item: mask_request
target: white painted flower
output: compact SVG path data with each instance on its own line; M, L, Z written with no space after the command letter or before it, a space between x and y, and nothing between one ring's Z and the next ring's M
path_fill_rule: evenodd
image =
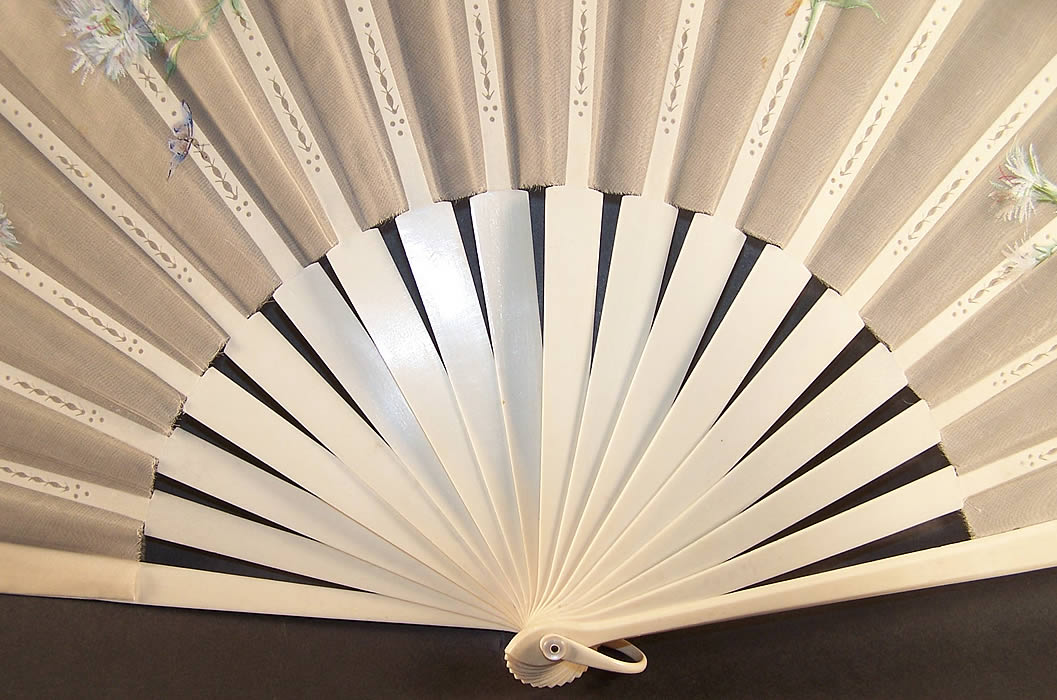
M14 233L14 227L9 218L7 218L6 211L2 203L0 203L0 246L10 247L19 243Z
M1007 221L1018 221L1025 224L1035 210L1037 203L1046 202L1057 205L1057 186L1042 171L1034 146L1030 145L1026 148L1019 146L1015 147L1009 152L1003 165L999 167L1000 177L991 183L995 188L989 196L998 205L998 216Z
M1006 261L1011 271L1026 272L1037 266L1057 253L1057 244L1033 244L1019 241L1005 248Z
M1033 248L1020 241L1006 247L1003 251L1006 257L1006 263L1008 271L1022 273L1032 269L1036 266L1035 252Z
M145 16L135 5L132 0L60 0L59 9L67 21L67 33L75 37L76 42L68 47L75 55L71 71L83 70L82 83L96 68L101 67L108 78L117 80L126 74L131 63L146 57L158 42Z

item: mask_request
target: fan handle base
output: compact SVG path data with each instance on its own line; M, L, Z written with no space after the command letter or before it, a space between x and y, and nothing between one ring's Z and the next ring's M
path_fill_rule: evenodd
M553 687L566 684L576 679L590 668L625 674L637 674L645 670L647 663L646 654L625 639L606 642L593 647L587 646L559 634L524 631L516 636L507 647L505 655L508 669L520 682L536 687ZM597 650L597 646L604 646L626 656L631 661L624 661L603 654Z

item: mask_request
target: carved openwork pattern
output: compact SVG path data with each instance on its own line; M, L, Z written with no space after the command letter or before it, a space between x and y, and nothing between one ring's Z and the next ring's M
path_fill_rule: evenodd
M587 70L587 38L588 26L587 9L581 9L579 17L578 26L577 75L574 87L577 94L582 96L587 92L588 88L586 80Z
M0 471L18 479L24 479L30 483L37 484L47 489L53 489L64 494L70 492L71 488L68 483L43 478L35 474L30 474L21 469L13 469L9 466L5 464L0 464Z
M35 386L24 380L13 380L12 385L29 395L37 398L44 403L52 403L56 404L61 408L80 417L86 415L86 410L73 402L39 387Z

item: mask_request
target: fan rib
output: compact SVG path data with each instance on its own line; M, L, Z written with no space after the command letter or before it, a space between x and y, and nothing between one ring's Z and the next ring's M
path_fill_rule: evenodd
M504 113L503 84L500 71L475 70L473 74L481 138L481 149L483 153L486 183L489 191L509 190L512 186ZM495 31L489 3L475 0L464 0L463 5L467 30L466 40L470 56L497 57Z
M172 123L182 103L175 92L215 96L233 86L235 102L200 114L218 145L187 124L169 132L174 167L182 142L195 165L173 194L134 191L141 166L108 152L118 141L86 132L54 85L35 83L25 55L42 62L45 53L0 56L43 120L0 84L0 112L50 192L65 193L98 235L110 221L138 250L127 250L140 281L161 283L183 316L108 292L98 250L86 273L53 219L12 218L34 265L2 246L16 244L1 203L0 264L31 317L97 347L81 381L69 350L41 360L0 361L1 386L22 429L40 420L38 405L74 422L53 456L37 434L12 445L0 485L39 508L81 508L91 516L128 519L124 557L150 544L149 562L0 543L0 592L90 597L141 604L520 631L507 648L508 667L532 685L560 685L607 660L592 649L624 636L1057 565L1051 546L1057 523L1032 526L981 541L946 544L1038 520L1036 512L975 530L970 514L1039 504L1009 493L1035 487L1057 451L1052 438L994 460L1041 438L1052 426L1025 414L1042 399L1054 372L1020 383L1057 357L1057 335L979 379L973 376L1051 331L1037 332L988 358L968 347L985 335L991 344L1038 318L996 323L1030 262L1003 261L924 323L905 319L891 351L866 327L862 316L881 324L888 291L924 287L905 282L942 250L917 246L942 221L970 213L997 154L1034 129L1057 90L1057 57L1044 32L1024 36L1029 51L1008 90L954 128L956 152L932 160L923 197L897 177L928 125L917 124L950 96L947 82L1000 14L962 0L921 0L878 48L868 87L847 98L838 134L814 152L822 127L785 107L811 104L821 77L855 81L849 71L810 74L838 49L815 54L800 72L826 1L797 2L758 25L768 37L760 68L734 103L686 112L689 98L724 93L736 81L700 79L738 40L720 32L725 10L679 0L664 8L663 21L634 22L599 0L580 0L571 9L571 44L547 45L547 62L570 60L565 183L530 195L514 182L555 181L526 174L526 137L519 122L532 116L508 70L526 60L501 6L465 0L428 15L395 17L380 3L381 27L370 0L319 11L314 19L341 20L345 37L328 37L327 50L356 67L350 111L301 84L306 66L236 1L219 3L200 37L209 40L219 84L192 78L209 62L181 67L188 77L168 84L157 59L122 58L119 72L136 86L122 111L134 124ZM707 173L710 214L679 210L667 201L701 184L676 178L694 161L676 156L708 124L706 111L734 107ZM237 256L255 266L248 293L222 247L191 231L160 235L150 222L180 213L168 196L232 220ZM139 460L140 496L99 485L124 481L62 455L86 426L99 434L78 457L117 442ZM784 218L786 249L749 237L751 198L773 185L796 207ZM371 124L349 142L386 132L372 162L329 144L349 173L328 164L307 121L328 141L350 115ZM443 81L414 90L402 61L437 36ZM160 418L111 376L110 364L133 360L134 378L166 396ZM1030 393L986 451L965 427ZM77 495L50 492L65 465L101 482L89 486L94 500L69 503ZM605 75L643 99L622 120L595 83ZM386 207L364 206L369 222L407 208L381 228L364 231L353 212L365 191L390 189ZM890 224L872 226L863 212L882 215L880 191L906 195ZM794 134L795 146L769 175L777 132ZM221 115L243 114L257 135L228 133ZM835 164L823 155L791 188L805 154L842 152ZM932 412L921 397L938 381L949 394ZM47 127L48 122L112 181L108 184ZM1056 221L1021 244L1038 246L1057 235ZM851 280L834 290L804 266ZM549 123L537 141L547 151L560 146ZM302 270L300 251L317 258L337 235L338 245ZM18 189L13 204L33 203L33 187ZM635 153L594 153L618 140ZM851 241L860 218L872 240ZM385 181L353 182L360 175L385 171ZM158 486L145 498L153 458ZM604 195L588 185L625 183ZM531 16L549 41L544 13Z
M696 215L669 284L668 304L662 302L616 420L611 439L603 451L596 478L587 499L569 555L582 567L591 563L585 554L603 533L603 522L674 401L702 334L713 313L727 278L742 248L745 236L736 230L716 224L711 217Z
M266 408L242 400L240 390L214 370L209 370L203 377L195 394L187 400L186 410L204 423L280 471L370 530L452 580L458 580L466 576L430 539L444 533L420 533L386 503L379 500L350 468L324 449L296 431L287 423Z
M246 520L157 491L151 496L149 517L146 521L145 535L316 579L409 601L467 616L484 618L500 625L502 621L492 618L490 611L465 604L447 594L443 590L424 588L426 584L395 575L368 562L348 555L321 543Z
M575 637L583 644L594 645L623 634L633 637L675 629L946 585L1030 571L1057 566L1057 557L1051 544L1057 533L1057 523L1049 522L996 535L910 553L835 570L712 597L699 595L695 592L675 605L646 613L636 609L604 618L604 622L568 624L561 627L564 634Z
M525 609L529 595L527 561L520 517L516 515L513 523L505 521L505 514L520 514L511 457L502 414L502 402L495 363L451 204L441 203L397 216L397 226L439 344L451 386L474 451L479 475L485 483L498 529L497 538L506 544L498 553L517 593L520 608Z
M234 335L224 351L253 376L264 380L263 388L288 410L340 460L342 470L348 470L373 493L363 495L368 501L377 496L394 513L383 516L391 526L406 531L406 525L396 523L403 520L448 556L460 551L462 545L428 503L418 484L408 473L389 448L359 417L283 339L265 318L258 314L249 319L241 333ZM404 547L414 547L412 534L396 536L383 529L375 531L385 537L400 537ZM192 393L187 405L201 408L204 403ZM344 303L331 286L328 292L334 302ZM362 510L345 511L352 517L360 517ZM375 507L376 518L388 511ZM188 412L197 416L195 409L189 407ZM377 519L375 527L383 527ZM273 371L282 366L283 372Z
M681 124L686 102L687 85L693 72L694 61L705 3L692 0L681 0L664 84L670 91L670 99L659 107L642 192L644 198L661 201L666 198L669 188L680 130L668 124Z
M542 386L542 438L540 484L540 567L536 605L540 603L555 566L562 563L556 559L556 542L568 489L569 466L573 461L590 371L595 313L596 275L599 264L599 238L592 234L602 229L602 193L582 187L560 186L546 189L545 254Z
M1050 439L1013 454L977 468L965 474L959 474L963 494L966 499L1041 470L1052 465L1052 457L1056 454L1054 440Z
M676 209L664 203L628 195L622 199L613 254L580 428L555 552L561 564L549 587L550 594L557 593L566 582L575 562L570 555L573 541L605 447L611 436L620 406L625 396L649 332L677 213Z
M945 428L983 404L1001 392L1047 366L1057 357L1057 336L1052 336L1035 347L992 371L955 395L932 408L933 419L941 426Z
M711 488L702 492L691 506L656 532L650 544L612 562L605 579L627 579L670 558L744 511L818 453L853 427L904 385L905 379L884 348L877 346L766 441L742 459ZM886 425L886 433L901 440L899 446L910 446L914 455L921 451L912 438L918 434L908 431L920 424L934 445L940 438L919 408L898 422ZM894 461L886 464L887 470L902 463L907 458L901 450ZM607 552L598 563L602 571L606 571ZM840 480L831 474L832 483L839 484ZM877 439L870 439L870 445L877 445ZM848 457L843 457L840 462L847 465ZM792 505L805 503L803 497ZM798 489L805 487L797 479Z
M359 312L364 324L426 436L440 463L458 492L478 534L473 537L484 546L476 548L485 560L498 563L506 545L502 540L496 514L481 474L450 382L444 367L403 282L379 236L368 233L338 246L328 254L333 267L349 297ZM508 568L491 572L498 588L512 593L514 584Z
M244 320L242 314L209 282L208 277L200 272L143 217L88 165L87 161L67 146L46 126L46 122L32 113L7 88L0 84L0 113L74 186L105 215L152 261L224 329L235 327ZM71 168L65 166L64 161L75 164L84 177L77 177ZM28 123L36 124L33 130L40 136L34 140ZM31 117L32 121L16 118L16 113ZM104 201L111 202L110 207L101 206ZM159 247L159 241L166 243L164 248ZM181 270L190 271L186 276Z
M9 278L87 331L111 344L137 345L142 352L136 359L142 365L172 387L186 395L197 380L196 374L142 338L30 263L13 251L5 250L3 254L5 263L0 268Z
M196 126L195 137L198 145L192 147L189 158L196 166L234 218L251 238L280 279L284 281L298 275L301 270L300 264L264 214L249 192L237 178L236 173L225 161L200 126ZM129 81L138 87L143 96L151 105L164 123L168 123L171 117L172 107L181 103L165 79L148 59L131 64L139 80ZM227 174L225 178L218 178L212 175L212 168Z
M991 302L1028 271L1011 264L1008 260L1003 260L943 310L920 328L909 338L894 349L895 356L902 366L909 368L957 330L964 326ZM1057 221L1051 221L1030 238L1022 243L1022 247L1042 246L1052 241L1057 233Z
M101 433L132 446L148 454L157 454L165 442L165 436L102 406L77 396L66 390L7 363L0 361L0 387L52 410L70 419L97 430Z
M250 65L262 93L267 96L275 117L293 151L307 153L306 148L318 143L289 85L280 71L267 42L254 40L262 34L247 4L243 3L236 9L227 3L220 7L246 61ZM330 166L320 155L313 159L296 158L307 181L308 180L334 231L341 240L360 231L361 227L357 222Z
M803 64L803 57L813 37L811 32L804 38L809 18L814 15L817 20L826 9L826 2L815 7L816 3L808 2L797 8L782 46L772 65L771 72L755 112L732 167L714 214L716 218L731 225L736 225L775 131L774 125L780 120L793 88L782 91L781 86L795 81Z
M535 600L539 551L539 523L542 387L542 335L528 194L518 189L477 195L470 199L487 314L492 332L492 343L500 400L514 482L527 574L527 607Z
M147 511L147 499L120 489L103 486L80 478L77 483L80 489L71 489L64 475L4 458L0 463L0 483L4 483L69 501L77 500L81 504L121 515L140 522L144 521ZM77 491L82 491L91 494L90 500Z
M579 11L572 11L573 23L571 33L569 95L567 132L565 185L579 189L587 189L591 163L594 117L594 106L598 93L595 82L602 72L596 69L596 48L600 13L597 0L581 0Z
M939 436L927 422L927 406L920 402L866 437L862 438L792 483L751 506L666 559L637 574L630 574L630 567L621 567L622 572L614 571L606 585L599 584L594 591L584 594L584 598L620 590L622 595L640 595L674 580L689 576L739 556L781 534L811 515L871 482L935 444Z
M597 601L597 614L620 616L623 610L635 609L639 611L660 610L693 598L721 595L741 589L911 527L918 524L961 509L961 501L954 469L949 467L845 512L725 563L654 590L642 597L610 602L603 598Z
M6 565L0 568L0 589L9 594L85 598L130 602L134 601L140 563L136 561L0 542L0 561Z
M305 456L313 452L308 446L333 459L313 442L293 429L293 427L259 404L251 401L247 403L241 398L246 396L226 378L210 369L202 382L220 388L221 394L227 396L226 401L216 404L207 399L203 402L208 406L245 404L244 409L237 411L218 411L224 420L239 416L251 435L262 425L268 426L266 432L281 448L275 455L282 455L282 449L291 449L297 458L286 461L280 459L277 463L284 466L287 474L304 483L296 469L291 470L290 464L299 465L308 476L307 483L327 493L327 477L322 474L322 481L314 477L315 472L305 461ZM49 395L61 394L84 409L83 421L87 423L89 415L95 416L94 426L104 432L151 454L168 454L166 448L173 445L172 441L181 439L182 431L178 431L169 439L60 389L11 368L14 382L28 377L35 386L43 388ZM355 503L357 492L339 489L331 495L341 500L342 495L351 496ZM365 507L358 510L353 506L349 508L361 519L374 508ZM347 472L335 460L334 465L338 467L339 478L348 478ZM256 483L245 492L259 494L260 484ZM252 473L259 474L261 479L267 478L258 469L246 467ZM449 579L461 580L466 577L448 572ZM304 442L299 446L290 435L295 435ZM250 441L254 448L260 448L260 441ZM45 397L37 397L47 405ZM213 454L225 454L214 449ZM293 493L304 493L292 488ZM203 453L199 452L199 460Z
M136 569L137 577L134 602L151 605L324 618L493 629L504 629L489 622L416 604L367 593L269 580L242 577L219 573L140 563Z
M158 469L159 473L295 532L356 557L407 579L427 584L467 602L481 600L501 611L510 620L514 610L479 583L465 577L446 579L375 534L316 496L262 472L239 459L181 431L176 431L159 458ZM452 584L467 594L455 593Z
M756 441L781 414L786 406L802 392L862 327L861 320L842 304L836 293L828 292L818 302L734 403L715 423L677 469L667 484L653 497L652 502L636 516L635 527L651 531L667 522L674 513L683 513L688 499L705 492L744 456Z
M399 87L391 75L387 75L390 62L370 0L346 0L345 4L349 18L356 32L355 40L371 81L378 111L383 115L384 126L392 151L401 183L410 209L430 206L434 200L428 182L423 162L409 129L402 125L398 128L396 119L408 114L404 108L406 95L401 95ZM385 114L394 118L384 119Z
M611 547L585 559L585 565L606 554L623 559L649 551L642 547L655 538L670 539L669 524L679 521L697 499L708 493L745 455L766 430L860 330L861 322L831 290L822 297L735 402L715 423L666 481L638 511ZM889 396L889 392L875 403L880 403ZM819 449L829 441L822 440Z
M423 531L438 527L453 529L458 536L447 545L457 542L478 558L474 563L461 556L457 562L480 582L491 580L480 551L470 546L472 525L458 493L444 472L384 361L362 325L338 296L329 279L319 266L310 266L302 275L279 288L275 294L277 301L297 318L303 331L345 388L357 399L371 421L413 478L414 485L394 483L393 487L419 489L427 498L431 507L436 509L450 522L442 524L435 520L418 528ZM449 556L458 556L458 548L448 551ZM381 475L388 481L392 475Z
M652 499L662 490L676 471L711 427L734 390L807 278L807 271L769 245L760 256L726 315L728 322L720 325L679 395L653 437L600 528L611 534L611 542L599 544L611 546L619 539Z

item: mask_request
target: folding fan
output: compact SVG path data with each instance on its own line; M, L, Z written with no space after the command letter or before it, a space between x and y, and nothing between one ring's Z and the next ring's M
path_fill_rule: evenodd
M0 591L195 608L510 630L505 662L516 677L537 687L564 684L592 667L628 674L645 669L645 655L624 639L673 628L1057 566L1057 457L1055 265L1057 192L1044 170L1057 162L1057 19L1047 1L919 0L868 3L839 0L675 0L649 3L356 0L303 3L255 0L62 0L56 3L0 3L0 203L0 380Z

